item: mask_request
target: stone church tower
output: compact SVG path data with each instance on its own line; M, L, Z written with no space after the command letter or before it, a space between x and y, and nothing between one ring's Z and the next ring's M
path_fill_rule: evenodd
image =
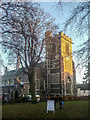
M74 76L75 76L73 71L74 71L72 51L72 39L67 36L61 32L59 34L55 34L53 37L52 34L49 30L48 32L46 32L45 36L46 52L46 58L45 62L46 70L46 84L45 88L46 86L46 91L48 95L73 95L73 90L74 92L73 85L74 87L73 82L74 84L73 80Z

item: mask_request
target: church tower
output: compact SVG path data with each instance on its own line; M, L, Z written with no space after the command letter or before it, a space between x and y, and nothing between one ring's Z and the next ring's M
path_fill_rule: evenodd
M64 83L63 88L63 92L65 95L69 95L73 94L73 63L72 48L72 39L67 36L65 35L67 34L63 34L63 32L60 33L61 47L61 53L63 65L64 68L60 68L63 69L64 73L64 77L63 81Z
M46 52L46 58L45 62L46 68L46 88L47 94L52 95L72 95L73 93L73 67L74 69L73 64L72 47L72 39L67 36L61 32L59 34L55 34L53 37L50 31L49 31L47 32L46 32L45 36Z

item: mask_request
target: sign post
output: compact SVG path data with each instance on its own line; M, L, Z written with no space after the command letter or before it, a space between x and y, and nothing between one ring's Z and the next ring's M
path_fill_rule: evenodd
M55 107L54 100L47 100L47 114L49 110L50 111L54 111L52 112L55 113Z

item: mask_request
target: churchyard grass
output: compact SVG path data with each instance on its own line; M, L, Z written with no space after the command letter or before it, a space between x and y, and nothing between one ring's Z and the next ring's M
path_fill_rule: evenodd
M88 118L88 103L89 105L88 101L64 101L63 109L61 111L59 108L59 104L56 104L56 109L54 114L52 111L49 111L49 113L47 113L47 106L46 102L40 102L35 104L27 103L19 103L7 104L3 104L2 107L2 115L3 119L8 118L12 119L15 118Z

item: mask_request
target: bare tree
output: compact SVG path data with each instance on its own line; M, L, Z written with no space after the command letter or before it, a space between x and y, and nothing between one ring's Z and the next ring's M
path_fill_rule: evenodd
M44 12L40 7L39 4L30 2L9 2L5 3L5 2L0 4L0 10L2 10L2 15L0 19L1 21L2 19L2 24L0 24L1 29L2 27L2 33L1 31L2 37L1 45L5 48L7 49L5 50L8 54L10 58L11 55L11 59L13 57L14 62L18 55L19 57L21 66L22 66L24 73L26 73L28 76L30 87L33 103L36 102L35 91L35 83L34 78L35 68L39 61L42 60L44 54L41 53L43 53L44 43L44 37L45 31L49 29L51 24L49 18L50 20L50 15L45 13ZM53 25L53 29L54 31L57 27L54 23ZM53 20L52 18L52 22L53 24Z
M89 24L90 26L89 22L90 18L89 19L90 15L90 1L88 2L82 2L78 4L76 8L74 8L72 15L67 21L65 25L65 29L66 27L67 29L68 25L73 24L74 27L75 25L76 32L75 30L77 36L79 34L80 37L81 35L84 36L86 34L88 34L88 39L86 39L86 41L78 47L77 51L74 52L77 54L75 54L77 58L78 64L79 65L83 64L81 65L86 66L87 76L86 76L88 80L90 74L87 73L90 73L90 62L89 64L90 58L90 51L89 53L90 49L90 38L89 33L90 35L89 31L90 32ZM88 71L87 69L88 67Z
M69 26L73 28L74 32L75 35L78 36L84 36L85 34L87 35L88 33L88 39L86 39L86 41L81 44L76 51L74 51L75 54L74 55L76 56L78 64L77 65L77 66L81 65L83 66L87 66L88 68L88 72L89 74L87 75L90 75L90 52L89 53L90 49L90 1L86 2L79 2L76 4L75 2L76 5L72 11L72 12L71 16L68 16L68 20L66 21L64 26L64 30L68 30L68 28ZM64 10L65 7L65 3L62 2L62 0L59 0L58 5L57 4L58 8L62 8L62 6ZM66 3L67 7L68 5L68 3Z

